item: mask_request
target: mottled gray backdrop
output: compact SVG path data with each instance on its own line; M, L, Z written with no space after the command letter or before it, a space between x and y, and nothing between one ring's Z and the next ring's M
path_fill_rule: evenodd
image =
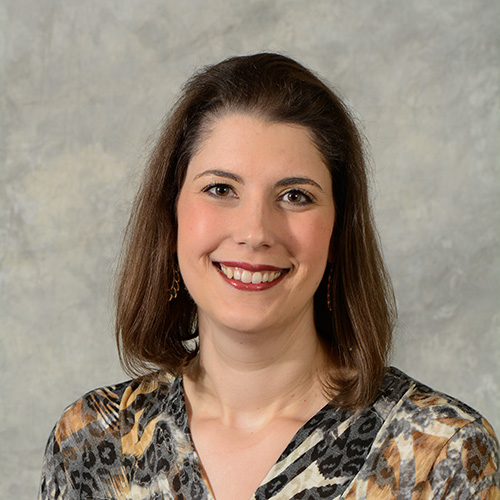
M349 0L208 0L0 0L1 170L0 174L1 398L1 498L23 500L35 497L46 438L64 407L88 389L122 380L113 341L112 279L129 206L154 136L181 83L198 67L232 55L265 50L281 51L298 59L334 83L355 110L371 145L376 183L373 190L378 224L398 297L400 320L393 363L424 382L458 397L480 410L500 431L500 90L500 2L496 0Z

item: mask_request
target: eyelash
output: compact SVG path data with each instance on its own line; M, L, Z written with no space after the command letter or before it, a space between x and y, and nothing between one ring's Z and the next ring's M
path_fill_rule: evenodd
M234 192L233 188L230 185L222 183L214 183L207 186L203 189L203 193L204 191L212 196L219 198L224 198L228 196L229 196L230 192ZM225 195L217 194L216 190L222 188L224 188L228 190L227 194Z
M280 195L279 199L283 200L292 205L303 206L303 205L307 205L313 203L313 197L311 194L304 190L300 189L291 189ZM284 198L291 194L296 194L304 198L304 200L298 202L288 201L284 200Z
M291 205L300 206L304 206L310 204L314 202L314 198L311 193L305 190L301 189L293 188L295 189L290 189L283 193L279 195L278 200L283 201ZM233 187L228 184L222 183L214 183L210 184L203 188L203 192L208 194L216 198L224 198L229 197L232 193L236 196ZM284 198L292 194L300 195L303 199L297 202L292 201L288 201ZM217 190L221 188L227 190L226 194L217 193Z

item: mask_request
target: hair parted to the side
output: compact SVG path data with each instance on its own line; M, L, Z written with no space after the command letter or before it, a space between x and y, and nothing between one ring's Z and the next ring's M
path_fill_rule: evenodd
M169 288L173 278L177 234L176 203L190 161L211 120L231 112L255 113L267 121L297 124L308 128L331 173L336 217L331 244L331 258L314 299L316 329L332 359L341 365L323 382L335 405L346 408L358 408L369 404L375 396L385 372L396 315L392 286L383 261L370 205L366 162L361 138L350 112L338 96L310 71L292 59L277 54L262 53L249 56L235 57L204 69L189 80L167 121L150 158L140 190L137 196L127 230L117 291L116 337L122 364L129 373L140 376L159 368L173 375L180 375L197 352L187 340L197 337L196 305L182 284L177 299L169 301ZM331 288L333 311L327 305L328 275L333 274Z

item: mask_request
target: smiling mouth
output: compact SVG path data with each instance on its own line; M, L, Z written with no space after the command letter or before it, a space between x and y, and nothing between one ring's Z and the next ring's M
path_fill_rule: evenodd
M239 281L245 284L252 284L271 283L287 272L289 269L279 269L273 270L269 269L265 269L257 271L252 271L234 266L230 266L220 263L218 264L220 271L229 279Z

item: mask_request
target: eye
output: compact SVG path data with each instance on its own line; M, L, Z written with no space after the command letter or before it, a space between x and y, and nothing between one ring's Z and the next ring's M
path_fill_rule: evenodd
M295 205L304 205L312 203L313 200L311 195L310 195L304 191L296 189L288 191L281 196L281 199L286 202Z
M231 186L226 184L218 183L216 184L212 184L207 186L202 190L207 193L213 196L221 198L230 196L234 192Z

